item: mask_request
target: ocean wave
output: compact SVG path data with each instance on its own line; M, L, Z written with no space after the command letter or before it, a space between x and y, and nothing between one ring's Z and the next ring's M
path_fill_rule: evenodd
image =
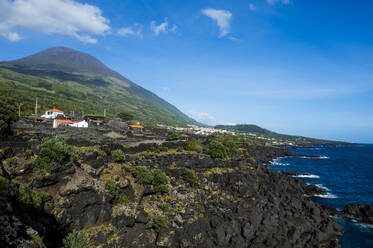
M298 158L309 159L329 159L329 157L327 156L301 156Z
M287 166L291 164L287 163L282 163L274 161L273 162L272 160L271 165L283 166Z
M319 159L329 159L329 157L327 156L320 156Z
M299 178L313 178L317 179L321 177L320 176L311 174L303 174L299 175L296 175L292 177Z
M326 198L330 199L334 199L339 198L337 196L331 193L327 192L327 194L325 195L320 195L322 194L316 195L312 195L315 197Z
M371 224L362 223L356 220L355 221L357 222L352 223L357 226L361 229L366 229L370 231L371 232L373 232L373 225Z
M323 189L327 191L330 191L330 189L326 187L321 184L315 184L315 186L316 186Z

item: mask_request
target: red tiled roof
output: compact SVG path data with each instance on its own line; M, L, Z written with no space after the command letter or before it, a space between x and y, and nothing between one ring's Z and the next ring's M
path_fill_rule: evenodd
M76 123L77 122L73 122L70 120L56 120L57 123L61 123L70 124Z
M145 127L138 125L128 125L129 127L136 128L141 128L141 129Z
M63 113L63 111L56 109L50 109L46 111L51 112L59 112Z

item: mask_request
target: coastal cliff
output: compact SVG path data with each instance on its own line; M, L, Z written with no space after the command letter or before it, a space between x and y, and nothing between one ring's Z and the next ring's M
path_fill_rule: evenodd
M72 134L67 140L69 156L56 163L52 163L47 171L40 171L40 167L35 168L35 160L43 157L41 138L48 135L34 134L3 141L4 144L19 144L2 150L1 191L0 219L3 227L0 232L0 242L6 247L58 247L63 245L62 241L75 238L88 243L93 247L340 247L337 240L343 233L341 227L331 218L327 212L311 201L305 195L310 192L303 181L268 169L267 165L273 158L292 155L289 151L279 148L240 144L241 155L226 159L215 159L206 154L190 151L172 149L173 145L179 147L184 143L167 144L171 148L157 151L161 147L157 144L140 145L133 147L122 145L116 140L107 138L100 140L101 145L91 145L89 139L83 142L80 135L79 142ZM152 152L148 147L156 147L156 152Z

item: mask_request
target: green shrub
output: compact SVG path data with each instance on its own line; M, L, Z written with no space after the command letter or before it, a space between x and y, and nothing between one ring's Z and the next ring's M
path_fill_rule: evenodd
M122 119L122 121L126 121L124 122L132 120L134 117L131 113L126 112L122 112L118 114L118 117Z
M49 173L53 165L57 163L61 163L65 162L69 160L71 155L68 145L65 138L61 136L57 136L48 139L44 139L41 148L40 152L37 158L35 159L34 164L40 174L44 174L48 172Z
M105 187L109 192L111 194L114 196L117 194L117 185L115 181L111 179L110 178L107 182L106 180Z
M212 140L206 147L206 153L210 155L213 158L225 158L228 156L228 152L227 149L222 143L217 140Z
M118 199L119 204L125 205L129 204L130 201L129 200L127 196L120 196L119 201Z
M73 230L73 232L69 233L65 238L63 241L63 247L66 248L88 248L92 247L89 238L85 236L83 232L78 232L80 231Z
M166 176L165 172L161 171L163 170L157 169L153 169L152 171L153 177L152 184L155 185L167 184L168 182L167 176Z
M122 150L118 149L116 151L115 149L112 153L114 157L115 162L124 162L126 157L125 153Z
M194 170L186 169L185 170L185 171L183 175L183 179L186 183L190 183L188 184L193 187L197 182L197 176Z
M181 138L181 134L178 132L169 132L166 137L166 140L170 141L175 140L179 140Z
M142 184L151 184L153 180L153 174L150 169L144 166L137 166L139 167L134 167L132 170L132 174L133 174L137 182L141 183Z
M156 216L155 218L154 216L153 223L153 227L154 227L156 231L160 231L163 228L167 228L168 226L168 218L165 216Z
M182 146L178 146L176 150L177 152L181 152L185 150L184 149Z
M8 164L6 165L11 165L15 163L17 161L17 157L15 156L10 158L5 159L3 163Z
M169 148L168 150L168 147L160 147L160 151L163 152L168 152Z
M163 203L161 206L161 210L164 212L169 212L171 209L171 207L169 203Z
M9 182L7 179L1 176L0 177L0 197L2 197L6 196L8 192Z
M48 202L49 196L47 193L35 191L32 190L25 185L23 184L19 184L19 190L18 199L20 203L27 207L33 207L39 209L40 209L47 200Z
M153 153L160 153L161 151L161 150L153 146L153 147L150 148L150 152Z
M168 179L166 175L163 171L159 169L155 169L151 170L148 168L144 166L140 166L133 168L131 172L134 176L137 182L141 183L142 184L151 184L154 186L153 188L155 192L160 193L166 193L168 192L168 188L167 183L168 183Z
M197 140L193 140L189 142L186 147L186 150L191 151L195 151L200 153L203 152L203 146L201 142L202 141Z
M71 151L71 160L74 161L78 161L79 160L79 156L78 152L73 151L72 153Z
M160 184L162 185L155 185L154 188L154 192L159 193L161 194L168 193L169 187L168 189L168 185L164 184Z
M0 98L0 104L1 108L0 109L0 135L6 134L10 134L11 132L11 127L12 123L17 121L18 119L16 104L10 100L6 99L5 100L3 96L1 100Z
M226 147L228 155L231 156L235 156L239 154L239 148L237 144L231 141L225 141L224 140L223 145Z

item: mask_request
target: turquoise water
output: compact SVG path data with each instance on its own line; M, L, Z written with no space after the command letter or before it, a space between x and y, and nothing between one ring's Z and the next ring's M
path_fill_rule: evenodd
M354 147L318 147L307 149L293 149L295 153L321 156L323 159L317 159L293 157L280 158L276 161L282 165L272 165L271 168L278 171L296 171L304 175L304 178L307 183L315 184L326 189L328 194L327 196L319 197L313 197L312 200L321 204L325 204L333 206L340 210L348 203L373 204L373 145L365 145ZM343 248L373 248L373 226L359 223L359 222L347 220L342 218L335 218L344 229L345 233L340 242Z

